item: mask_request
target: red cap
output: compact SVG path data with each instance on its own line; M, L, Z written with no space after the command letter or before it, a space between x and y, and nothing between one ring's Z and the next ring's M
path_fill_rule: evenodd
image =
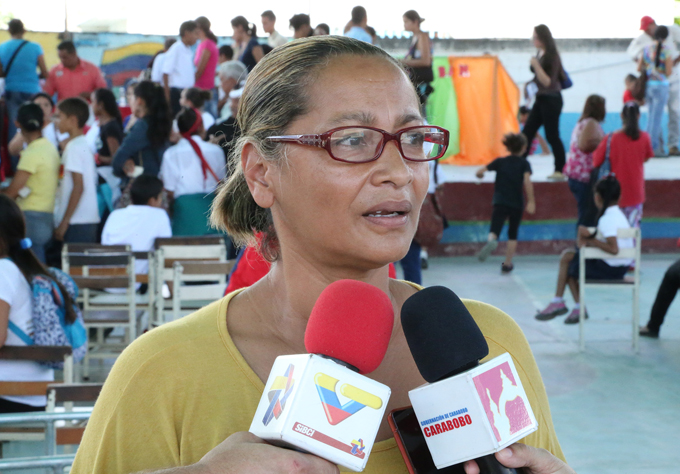
M328 356L356 367L362 375L375 370L381 363L387 350L394 323L394 312L390 299L384 292L369 284L353 280L340 280L331 284L321 293L310 315L305 334L305 347L309 353Z
M655 23L654 19L649 16L644 16L643 18L642 16L640 30L645 30L650 26L648 25L653 24Z

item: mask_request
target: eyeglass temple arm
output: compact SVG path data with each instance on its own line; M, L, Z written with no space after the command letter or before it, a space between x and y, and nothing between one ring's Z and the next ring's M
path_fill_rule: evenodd
M323 146L325 140L322 139L320 135L287 135L285 136L276 136L266 137L270 140L276 142L295 142L304 145Z

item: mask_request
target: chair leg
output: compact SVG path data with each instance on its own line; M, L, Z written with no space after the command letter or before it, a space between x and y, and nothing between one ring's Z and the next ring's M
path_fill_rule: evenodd
M639 290L637 284L633 289L633 316L632 329L633 349L635 354L639 354Z

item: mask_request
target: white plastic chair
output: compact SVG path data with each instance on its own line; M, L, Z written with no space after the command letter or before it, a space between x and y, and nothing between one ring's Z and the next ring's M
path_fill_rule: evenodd
M586 305L586 286L598 287L627 288L632 288L633 309L632 322L632 344L635 353L639 353L639 324L640 312L639 305L640 283L641 245L641 238L640 229L634 228L618 229L617 238L633 238L636 245L632 248L620 249L617 255L612 255L597 248L591 247L581 247L579 254L579 280L580 296L579 331L579 351L585 351L585 337L584 328ZM626 277L621 280L585 280L585 263L587 259L623 259L634 260L634 273L632 278Z

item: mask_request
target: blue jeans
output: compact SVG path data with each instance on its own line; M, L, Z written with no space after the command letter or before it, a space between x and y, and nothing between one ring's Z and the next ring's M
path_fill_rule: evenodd
M409 281L418 285L422 284L422 276L420 258L421 246L414 240L412 242L408 252L404 258L400 261L404 274L404 280Z
M578 216L577 225L588 225L585 221L587 212L592 204L593 206L593 195L589 183L580 181L570 178L569 177L568 182L569 187L577 202Z
M32 240L32 249L37 258L42 262L46 264L45 247L51 239L54 231L53 218L53 214L49 213L32 211L25 211L24 213L26 224L26 236Z
M669 93L669 83L653 80L647 82L646 95L646 100L649 110L649 116L647 130L651 138L652 146L654 153L663 154L662 146L660 142L660 138L662 131L662 119L665 106L668 101Z
M5 95L8 117L8 142L13 138L16 133L17 129L15 125L15 121L17 117L19 107L25 103L31 100L34 95L33 93L20 92L14 91L6 91ZM17 156L12 156L11 158L12 168L12 172L16 171L19 157Z

